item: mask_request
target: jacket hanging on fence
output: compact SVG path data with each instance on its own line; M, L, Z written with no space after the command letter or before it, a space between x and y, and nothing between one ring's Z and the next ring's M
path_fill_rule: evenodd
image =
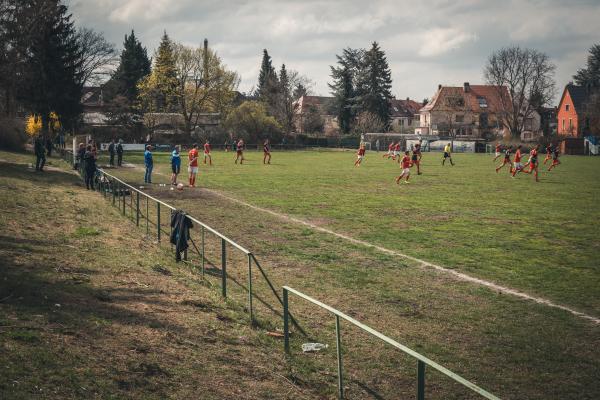
M175 245L176 249L176 260L177 262L181 261L181 253L188 249L188 240L190 240L190 236L189 229L194 227L193 226L192 222L183 211L178 210L172 213L171 219L171 223L172 231L170 239L170 242Z

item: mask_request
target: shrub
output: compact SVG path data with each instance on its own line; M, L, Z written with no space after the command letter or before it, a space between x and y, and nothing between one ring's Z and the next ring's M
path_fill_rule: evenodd
M5 118L0 120L0 148L8 150L20 151L25 149L25 145L29 139L29 138L25 132L25 128L24 121L14 118Z

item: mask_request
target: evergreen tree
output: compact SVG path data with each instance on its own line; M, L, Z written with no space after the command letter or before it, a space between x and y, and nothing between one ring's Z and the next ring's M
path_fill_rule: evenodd
M148 57L146 48L143 47L141 43L136 37L133 29L130 36L125 35L123 49L121 53L119 66L105 87L105 97L108 101L119 95L124 97L129 100L130 104L134 103L138 94L138 90L137 86L141 79L151 73L151 62Z
M165 31L155 56L154 73L157 86L156 88L158 93L157 104L157 109L164 112L175 112L177 109L177 88L178 84L177 73L174 54L174 45Z
M295 87L293 91L293 97L296 101L297 100L303 96L304 96L308 95L308 91L306 87L301 83L298 83Z
M334 97L332 106L337 115L339 127L342 133L347 134L351 132L352 125L355 119L358 110L356 86L358 77L362 69L364 51L360 49L354 49L348 48L343 50L342 56L336 55L338 67L331 66L331 75L334 81L329 86Z
M355 101L359 105L361 112L369 112L377 116L388 128L391 115L390 102L393 97L391 91L392 86L391 73L384 51L381 50L377 42L373 42L371 49L365 52L361 70L358 76Z
M259 98L266 94L273 85L274 81L278 79L275 71L272 65L272 60L265 48L263 51L263 56L261 64L261 68L259 74L258 82L258 86L256 90L256 94Z
M21 82L22 86L19 91L19 98L32 113L41 117L42 123L42 131L45 135L50 127L49 121L51 112L57 113L64 128L69 128L73 126L82 110L80 102L82 91L80 84L81 80L77 74L80 69L81 50L78 45L76 31L66 6L59 0L23 0L19 5L17 18L20 26L36 28L26 36L27 43L22 46L27 50L22 68Z
M594 44L590 49L586 68L579 69L573 77L577 85L588 86L588 85L595 88L600 88L600 44Z

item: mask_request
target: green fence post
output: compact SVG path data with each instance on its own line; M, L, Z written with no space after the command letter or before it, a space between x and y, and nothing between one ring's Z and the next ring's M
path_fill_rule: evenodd
M159 243L161 239L161 224L160 207L160 203L157 202L157 238Z
M111 180L111 188L112 194L113 206L114 206L116 201L115 184L114 180Z
M248 300L249 306L250 320L252 324L254 322L253 311L253 303L252 282L252 255L248 253Z
M222 296L226 298L227 296L227 291L226 284L227 286L226 258L226 241L222 237L221 242L221 250L222 272Z
M289 353L289 321L288 306L289 308L288 301L288 290L285 288L283 288L283 321L284 327L283 325L284 333L284 349L286 353Z
M139 227L139 219L140 215L139 206L139 192L136 191L136 226Z
M202 258L201 262L202 278L204 278L205 274L205 230L204 226L202 226L201 233L201 247L202 251L201 258Z
M120 191L123 202L123 208L122 213L125 217L126 213L126 200L124 191L124 187L125 186L121 185L121 191Z
M418 369L417 374L417 400L424 400L425 398L425 366L426 366L424 362L418 359L417 364Z
M339 316L335 314L336 337L337 357L338 379L338 398L343 400L344 395L343 380L342 357L341 343L340 320Z

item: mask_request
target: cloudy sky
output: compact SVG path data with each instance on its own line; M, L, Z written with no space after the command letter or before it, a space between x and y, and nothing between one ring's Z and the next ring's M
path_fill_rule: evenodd
M438 83L461 86L463 82L482 83L482 68L491 51L514 44L538 49L550 55L557 67L556 78L559 89L566 84L577 69L585 64L588 50L593 43L599 43L600 0L511 0L505 1L451 0L413 1L395 0L161 0L68 0L77 23L102 31L109 40L121 47L124 35L133 29L152 55L165 29L174 41L200 46L205 36L230 68L236 70L241 76L240 91L249 91L256 83L263 47L268 50L278 68L282 63L312 79L315 94L328 95L329 66L335 63L335 56L345 47L369 47L372 41L378 41L386 52L392 72L394 95L399 98L411 97L420 100L433 94Z

